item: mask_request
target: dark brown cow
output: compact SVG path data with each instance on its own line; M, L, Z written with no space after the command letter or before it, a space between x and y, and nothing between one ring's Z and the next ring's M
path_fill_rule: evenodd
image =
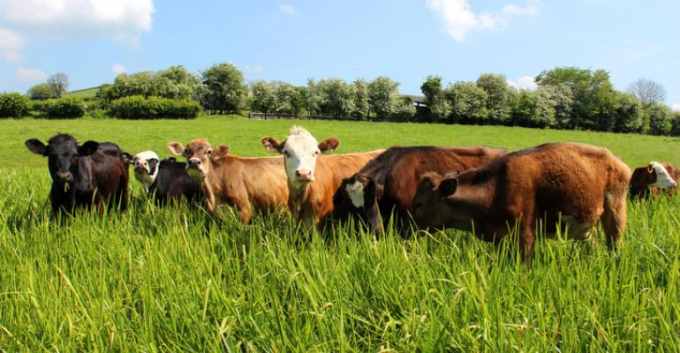
M80 146L73 136L65 134L58 134L49 139L47 145L36 139L27 140L25 144L31 152L48 158L49 171L53 181L50 193L50 199L53 212L57 214L62 212L71 213L78 207L89 208L93 205L97 206L100 212L104 213L104 206L118 207L122 210L126 210L128 199L128 187L129 173L127 165L123 159L123 155L129 156L113 143L89 141Z
M452 170L462 171L479 166L498 156L505 154L506 150L494 149L483 147L451 147L447 148L431 147L392 147L365 165L360 171L344 181L334 197L334 203L338 206L342 204L348 211L366 221L373 230L378 234L382 233L384 219L380 215L388 215L394 211L394 224L405 231L411 209L414 196L422 174L428 172L435 172L443 174Z
M677 191L677 181L680 176L680 170L671 164L667 163L650 162L649 166L640 167L635 169L631 178L629 186L630 188L630 197L634 200L638 198L647 199L651 194L657 196L661 191L673 196Z
M414 199L414 218L419 227L439 229L449 227L475 232L481 240L497 242L506 236L516 221L520 221L519 238L520 248L528 265L534 253L535 228L540 219L549 235L555 233L558 222L567 227L569 238L585 239L600 219L610 248L614 248L620 241L626 225L626 191L631 173L629 168L606 149L585 144L569 143L551 143L501 156L478 168L442 177L433 173L424 177Z
M320 154L334 150L339 146L339 140L333 137L327 139L319 143L305 128L294 126L285 140L281 142L272 137L264 137L261 142L267 151L280 153L284 155L285 166L282 170L287 176L289 193L288 206L293 215L307 227L315 225L322 229L328 220L338 218L344 218L334 206L333 201L333 196L344 179L355 173L384 150L378 150L370 152L325 156Z
M229 155L229 146L221 145L214 150L209 142L201 138L191 141L185 148L180 142L168 142L167 147L170 152L176 155L181 155L187 158L187 171L191 176L200 179L202 188L205 194L207 206L210 212L219 217L219 206L226 205L236 207L238 212L237 216L242 223L248 223L253 213L283 212L286 208L288 193L284 168L283 159L279 157L272 157L252 158Z

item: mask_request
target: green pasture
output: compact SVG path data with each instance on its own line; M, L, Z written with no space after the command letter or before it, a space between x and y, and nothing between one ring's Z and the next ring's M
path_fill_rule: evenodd
M165 142L205 137L215 144L229 144L236 155L266 156L258 140L270 134L282 140L293 123L306 127L319 139L334 135L342 141L337 154L398 145L485 145L513 150L551 141L579 141L607 147L632 167L656 160L680 164L680 140L674 138L499 127L357 122L303 121L250 121L241 117L210 116L188 121L132 121L83 119L50 121L29 119L0 121L0 288L0 350L7 351L289 352L466 352L475 351L588 352L621 351L678 352L680 346L680 200L662 198L654 202L629 203L625 246L617 253L607 251L603 238L592 248L566 240L539 240L532 269L527 271L511 243L499 248L477 240L472 234L456 231L438 232L404 240L390 232L380 240L344 224L322 233L302 229L288 216L257 217L246 227L229 218L219 225L202 210L186 206L158 208L144 198L140 185L131 180L132 197L129 211L97 215L85 213L60 223L51 218L47 199L50 183L45 159L30 153L22 143L29 138L46 139L58 132L70 133L80 140L114 141L130 153L151 149L166 157Z

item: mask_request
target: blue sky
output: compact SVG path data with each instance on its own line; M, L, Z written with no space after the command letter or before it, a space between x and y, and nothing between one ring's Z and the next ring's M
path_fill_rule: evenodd
M72 89L86 88L113 81L117 73L164 69L172 65L182 65L194 73L216 63L231 62L242 70L247 80L280 80L302 85L310 78L370 79L383 75L399 81L402 93L418 94L420 85L429 74L441 75L446 82L474 80L483 72L503 73L512 83L521 87L532 87L532 78L542 71L559 65L608 70L617 89L625 90L631 82L642 77L661 83L667 90L666 103L680 110L680 0L633 1L629 0L440 0L394 1L380 0L278 1L78 0L0 0L0 91L26 91L31 85L42 82L50 74L63 71L69 75Z

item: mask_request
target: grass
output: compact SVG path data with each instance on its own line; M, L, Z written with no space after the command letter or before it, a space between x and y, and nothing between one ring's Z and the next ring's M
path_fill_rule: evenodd
M618 254L610 254L602 243L591 251L568 240L540 240L536 247L536 257L531 271L506 247L496 248L465 233L451 230L404 241L391 233L379 241L346 225L324 234L304 232L288 217L259 217L245 227L232 220L218 226L202 211L185 207L157 208L143 198L139 184L132 183L133 199L129 212L114 212L102 218L86 213L62 225L49 218L47 162L24 149L23 140L34 137L45 139L58 131L73 133L78 139L113 140L132 153L149 148L166 155L162 146L171 139L186 142L196 136L231 145L235 154L266 155L257 139L268 134L283 138L291 124L300 123L321 139L332 134L341 140L340 153L402 144L464 145L483 144L514 149L549 141L572 140L607 146L631 166L658 160L680 164L672 152L679 147L676 139L642 136L491 127L311 121L249 121L236 117L203 117L195 121L25 120L0 122L4 166L0 171L0 328L0 348L9 351L359 351L676 351L680 350L680 201L673 199L630 204L626 244Z
M71 91L64 94L64 97L75 97L88 100L89 99L94 99L99 91L101 87L91 87L93 88L88 88L79 90Z

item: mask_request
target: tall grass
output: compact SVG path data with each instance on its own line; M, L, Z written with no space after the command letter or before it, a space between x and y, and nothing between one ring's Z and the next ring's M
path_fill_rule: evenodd
M218 225L203 211L186 206L159 208L145 200L137 184L129 210L121 214L115 210L102 217L86 212L61 224L50 218L46 202L50 181L44 170L1 171L0 180L0 348L7 351L359 351L677 351L680 346L680 221L677 216L680 206L677 198L630 204L625 246L617 253L610 253L603 243L591 249L567 240L539 240L532 269L528 272L512 245L494 247L460 231L441 232L404 240L390 230L383 240L355 231L350 223L322 234L304 231L287 217L259 217L245 227L230 219Z

